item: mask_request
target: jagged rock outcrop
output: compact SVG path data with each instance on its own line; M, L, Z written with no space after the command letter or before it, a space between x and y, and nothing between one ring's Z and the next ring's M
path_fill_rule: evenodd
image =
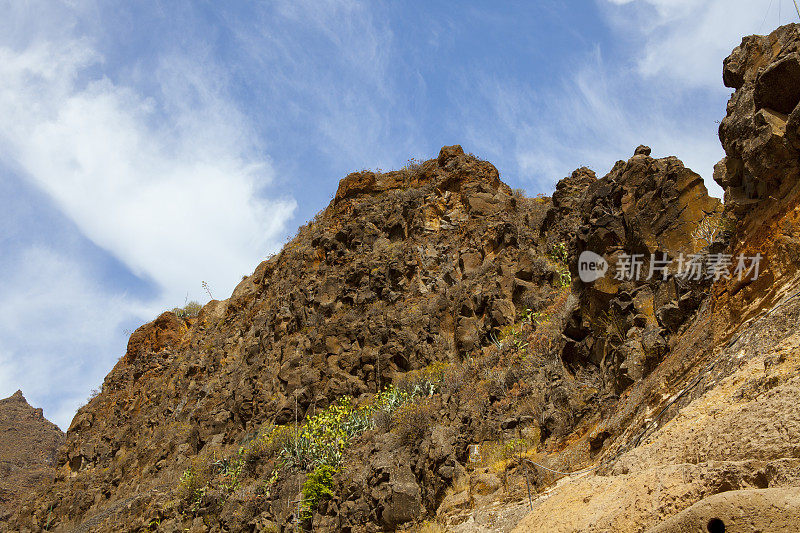
M631 385L593 433L605 433L605 459L598 464L597 474L563 479L561 486L538 499L531 514L521 521L516 531L683 531L794 530L800 518L796 497L800 476L797 445L800 419L792 405L797 397L800 343L795 326L800 315L798 265L800 261L800 185L794 119L800 98L796 63L800 40L800 28L792 23L766 36L747 36L724 62L724 84L735 89L719 132L727 156L715 168L715 179L726 189L722 224L732 226L718 232L708 249L731 258L761 256L759 276L717 278L706 289L696 312L667 340L669 350L651 373Z
M755 35L744 38L742 42L724 62L723 77L725 85L735 90L728 104L727 115L720 124L719 133L726 156L716 167L714 178L725 189L727 206L743 215L744 209L770 197L779 198L797 183L800 142L800 47L797 37L799 25L791 24L782 27L766 36Z
M15 394L0 401L0 519L7 519L12 510L12 506L24 495L35 488L52 482L55 475L56 453L64 438L63 432L54 424L45 419L41 408L32 408L19 389Z
M704 279L695 280L674 276L677 263L713 244L696 236L698 228L705 222L719 217L722 207L717 199L709 197L701 177L687 168L675 157L651 159L649 147L639 146L630 160L617 162L608 175L598 180L589 169L579 169L558 183L553 199L553 208L548 215L551 237L571 242L573 259L569 262L580 302L565 333L567 339L562 356L565 366L574 373L583 373L583 379L592 379L600 389L609 388L618 394L651 372L668 350L668 340L697 308L710 282ZM586 250L604 258L610 266L606 275L587 283L580 282L578 259ZM640 264L629 272L622 272L618 267L634 254ZM670 275L659 269L671 261Z
M765 303L773 301L780 289L796 280L798 255L795 235L798 227L797 205L800 197L800 136L800 97L795 65L800 47L800 25L791 24L781 27L766 36L746 36L724 63L725 85L736 89L728 102L727 113L720 126L720 137L726 156L715 168L714 178L726 191L725 211L737 222L731 245L732 255L762 253L762 275L756 280L732 280L725 288L722 304L727 308L728 316L741 318L748 300L761 297Z

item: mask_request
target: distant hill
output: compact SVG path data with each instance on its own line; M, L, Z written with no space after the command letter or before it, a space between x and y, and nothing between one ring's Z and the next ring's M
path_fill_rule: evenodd
M26 493L35 487L52 480L58 447L64 442L64 434L56 425L44 418L42 409L30 406L19 389L15 394L8 398L0 400L0 516L10 512L12 504L20 494Z

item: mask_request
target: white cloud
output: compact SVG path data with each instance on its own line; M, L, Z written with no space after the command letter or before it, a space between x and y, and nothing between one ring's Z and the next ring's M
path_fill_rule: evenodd
M481 85L478 90L484 102L470 102L464 106L486 109L495 120L477 122L461 117L468 125L466 131L470 139L489 160L504 162L505 170L514 174L522 182L532 182L535 190L549 194L557 181L579 166L589 166L601 177L620 159L628 159L639 144L651 145L654 157L676 155L688 166L706 178L706 185L717 195L722 194L711 180L712 165L723 156L716 135L716 125L712 119L694 124L675 114L676 97L674 93L635 81L636 73L607 63L597 49L582 65L574 65L572 74L560 83L534 93L524 85L501 81Z
M686 86L699 87L724 93L720 80L723 60L745 35L768 32L778 25L794 21L794 6L790 0L603 0L620 7L613 7L608 13L615 30L637 41L642 51L636 63L642 75Z
M570 65L563 78L532 90L529 85L512 79L497 79L479 74L473 77L485 80L473 96L462 86L462 109L488 109L492 118L460 116L470 141L491 160L496 161L520 181L532 181L537 191L550 192L553 183L580 165L588 165L602 175L619 159L628 158L639 143L650 145L654 156L675 155L703 177L710 192L719 197L723 192L712 179L713 165L724 155L717 137L717 122L725 116L725 103L731 91L722 85L722 61L746 34L770 31L778 22L778 0L767 11L770 3L747 0L597 0L609 24L614 54L608 60L599 46L580 63ZM795 14L793 4L785 0L780 20L785 23Z
M102 57L83 40L58 43L39 42L20 51L0 47L0 137L2 153L53 199L88 238L117 257L138 275L155 280L170 298L200 286L205 279L223 295L228 294L243 273L247 273L276 243L295 206L294 200L267 200L258 193L274 178L269 160L259 153L255 138L240 113L189 67L177 60L165 60L154 74L161 87L161 100L141 96L134 89L116 84L104 77L85 77L88 68L97 66Z
M67 428L76 409L85 402L89 391L100 384L105 374L124 351L125 342L121 329L122 322L132 316L132 303L122 296L110 294L93 281L82 263L41 246L32 246L16 252L11 259L4 257L2 286L0 290L0 393L5 397L21 387L31 405L44 407L46 416L63 429Z
M0 238L4 245L0 286L0 396L21 388L33 405L45 407L45 415L66 429L76 409L124 352L126 339L121 328L152 319L160 310L182 304L187 291L192 298L203 299L201 280L208 280L217 298L227 297L238 280L276 247L296 204L292 198L268 198L266 189L276 176L248 120L229 99L226 72L196 49L193 56L164 54L153 63L126 65L126 76L114 77L96 40L77 31L83 15L96 26L94 6L53 3L0 2L5 17L0 21L0 172L13 170L18 177L0 176L10 182L21 176L45 194L79 232L142 279L154 282L159 294L146 301L127 297L122 279L97 281L98 267L80 254L86 250L72 243L31 244L49 241L12 222L0 224ZM52 206L37 206L44 215Z

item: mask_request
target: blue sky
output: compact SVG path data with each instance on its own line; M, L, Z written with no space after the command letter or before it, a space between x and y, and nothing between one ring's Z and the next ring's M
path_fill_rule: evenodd
M208 300L200 283L207 280L215 298L226 298L238 281L329 202L340 178L357 169L398 169L410 158L434 158L441 146L456 143L496 164L505 182L533 193L549 193L557 180L584 164L603 174L641 143L651 145L654 156L676 155L710 182L712 165L723 156L715 133L730 93L721 84L721 61L745 34L766 32L797 17L790 0L612 0L513 2L363 2L356 0L233 2L108 2L0 1L0 225L0 398L19 389L63 429L125 350L128 331L188 299Z

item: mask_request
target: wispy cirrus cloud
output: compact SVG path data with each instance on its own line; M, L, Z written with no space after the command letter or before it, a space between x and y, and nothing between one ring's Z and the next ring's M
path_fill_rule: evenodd
M790 0L605 0L616 5L605 11L615 33L628 33L627 37L642 51L634 60L640 74L647 78L691 88L699 88L720 93L726 92L721 83L721 62L746 34L769 32L778 25L796 20L794 6Z
M721 85L721 62L746 34L770 30L777 21L777 3L767 12L770 3L745 0L597 0L611 37L562 70L560 76L548 83L536 83L534 91L527 79L487 77L472 94L462 86L463 109L488 108L491 119L463 114L458 118L465 124L470 140L503 166L512 179L528 183L536 190L548 192L556 181L581 164L590 166L602 176L616 160L628 157L639 143L651 145L655 156L676 155L703 177L711 193L721 195L721 189L712 181L713 165L724 155L717 139L717 123L724 115L728 90ZM783 22L788 22L789 8L787 4Z
M74 411L124 352L126 336L122 329L152 319L160 310L182 304L186 294L202 300L201 281L207 280L218 297L225 298L242 276L277 247L297 204L293 197L269 195L275 176L271 159L250 121L230 96L227 69L213 60L201 46L189 55L167 44L155 57L139 58L125 68L109 65L100 37L79 28L97 27L91 17L104 16L98 6L34 2L22 7L6 5L9 16L0 25L10 30L0 37L0 177L6 191L20 189L14 183L30 184L48 200L37 203L33 217L67 221L67 242L57 242L37 234L42 228L6 222L0 225L4 254L0 289L0 396L21 387L31 400L47 409L45 413L65 429ZM117 263L116 278L99 283L97 261ZM14 204L16 197L0 198L0 208ZM87 257L83 240L93 243L93 257ZM131 279L149 288L131 292ZM13 209L5 209L9 216L20 215Z
M103 76L84 76L90 68L98 66L101 56L81 39L58 43L40 42L19 51L0 47L0 76L4 80L0 100L0 140L4 157L54 200L88 238L120 259L138 275L154 280L165 291L180 295L185 289L187 275L208 281L225 293L230 291L237 275L250 270L254 262L276 246L277 240L295 205L293 200L269 199L258 194L274 178L269 160L258 154L258 146L240 114L189 68L168 58L154 73L161 87L160 98L146 97Z

